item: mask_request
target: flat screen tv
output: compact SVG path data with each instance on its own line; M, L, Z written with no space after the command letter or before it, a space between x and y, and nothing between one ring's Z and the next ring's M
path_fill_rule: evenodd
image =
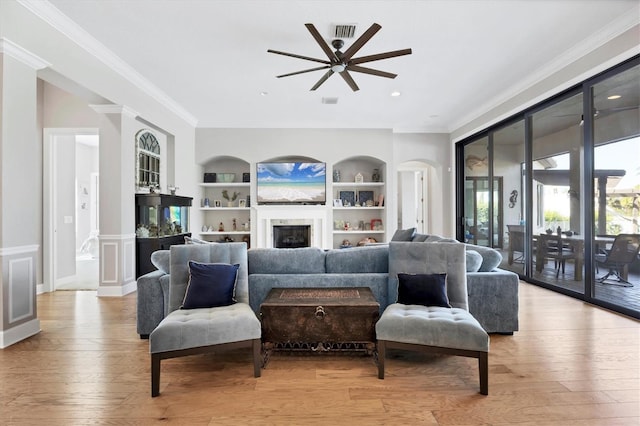
M318 162L263 162L257 164L257 204L326 204L326 164Z

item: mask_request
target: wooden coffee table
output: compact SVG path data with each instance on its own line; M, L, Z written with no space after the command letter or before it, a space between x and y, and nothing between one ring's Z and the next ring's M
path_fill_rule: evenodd
M271 351L276 350L325 352L334 351L364 351L368 354L375 353L375 324L379 317L379 304L368 287L358 287L356 288L282 288L272 289L260 307L263 347L265 351L265 364Z

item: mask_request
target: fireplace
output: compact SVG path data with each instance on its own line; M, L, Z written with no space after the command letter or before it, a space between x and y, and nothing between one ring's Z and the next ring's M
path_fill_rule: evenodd
M327 228L327 214L328 210L326 206L277 206L261 205L255 207L256 213L255 228L256 226L256 242L252 241L252 247L271 248L276 247L275 227L284 226L303 226L309 228L307 238L307 246L312 247L317 247L326 249L331 247L331 240L328 238L332 230Z
M273 247L278 248L287 248L310 247L311 225L273 225Z

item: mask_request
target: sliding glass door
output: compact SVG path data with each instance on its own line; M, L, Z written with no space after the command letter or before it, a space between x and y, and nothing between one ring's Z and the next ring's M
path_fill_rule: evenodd
M533 199L533 218L531 244L535 253L535 268L532 275L535 279L551 286L560 287L568 291L584 292L583 272L584 266L584 218L581 207L581 202L584 192L582 185L584 141L583 134L583 101L582 92L567 96L536 111L531 114L532 179L535 192Z
M640 55L590 79L495 126L456 144L458 239L471 243L490 246L502 251L504 260L499 267L516 272L525 280L635 317L640 318Z
M594 266L592 285L593 297L606 303L637 310L640 291L640 258L637 253L640 239L640 116L639 112L640 74L640 65L636 65L596 81L589 89L592 95L593 113L593 141L594 187L593 210L594 214L593 253Z

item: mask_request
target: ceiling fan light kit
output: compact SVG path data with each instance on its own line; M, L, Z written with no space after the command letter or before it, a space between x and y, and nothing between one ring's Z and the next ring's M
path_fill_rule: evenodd
M355 58L353 57L381 28L380 24L374 23L352 44L343 53L340 49L344 46L344 40L336 39L331 42L335 52L322 37L313 24L307 22L306 27L326 55L328 60L310 57L269 49L267 52L320 63L325 65L300 71L280 75L276 78L286 77L321 70L328 70L310 90L315 92L333 73L338 73L354 92L360 90L349 72L356 72L393 79L398 75L361 66L359 64L411 54L411 49L405 49L387 52Z

